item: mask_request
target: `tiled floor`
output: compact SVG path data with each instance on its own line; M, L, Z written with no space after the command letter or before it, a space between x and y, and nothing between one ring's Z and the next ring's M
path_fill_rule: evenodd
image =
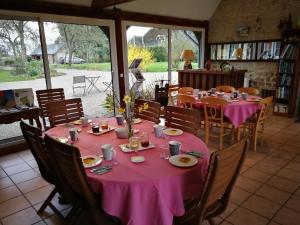
M283 118L279 117L272 117L268 122L265 131L264 140L262 145L258 145L258 149L256 153L248 149L246 160L232 194L230 203L226 211L220 216L214 219L216 223L226 225L230 224L243 225L276 225L280 224L285 225L298 225L300 220L300 123L294 123L294 119ZM0 160L0 225L58 224L62 224L61 220L48 208L45 213L37 216L36 211L53 188L41 178L38 170L37 165L29 151L21 152L1 157ZM69 211L69 205L59 205L56 197L53 203L65 214Z

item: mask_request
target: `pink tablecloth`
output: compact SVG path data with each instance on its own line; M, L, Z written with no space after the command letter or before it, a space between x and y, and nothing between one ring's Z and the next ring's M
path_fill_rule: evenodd
M100 154L100 145L108 143L113 144L117 152L116 159L120 164L114 166L112 172L101 175L96 175L87 170L87 174L91 185L94 191L102 194L102 207L108 214L119 217L123 222L129 225L172 225L173 216L180 216L184 214L184 200L196 197L200 195L202 191L207 171L209 154L206 146L200 139L193 135L188 133L168 139L160 139L155 137L152 131L154 123L145 120L141 124L137 124L133 127L142 131L146 131L150 133L150 141L157 146L153 149L138 152L138 154L145 157L145 162L138 164L131 163L129 158L137 153L123 153L118 146L128 141L121 139L117 139L114 131L98 136L87 133L88 128L83 128L79 136L79 140L75 145L80 148L81 155L96 154ZM168 140L177 140L182 142L182 150L193 150L205 153L204 159L199 159L199 163L195 166L190 168L180 168L172 166L167 160L159 158L163 150L162 145L167 146ZM64 135L64 127L55 127L46 132L50 135L55 136ZM115 119L109 121L111 125L116 126Z
M224 114L232 123L236 128L238 127L254 114L258 110L260 109L260 105L256 102L249 102L244 100L240 100L238 101L230 102L224 109ZM195 107L198 108L203 104L201 100L197 100L197 105L196 103Z

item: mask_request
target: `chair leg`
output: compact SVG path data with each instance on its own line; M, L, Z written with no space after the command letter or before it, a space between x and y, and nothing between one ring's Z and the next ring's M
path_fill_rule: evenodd
M255 153L256 151L257 140L258 130L256 125L253 131L253 132L252 136L253 134L252 138L253 142L252 140L253 144L253 149Z
M57 190L58 189L54 188L45 201L37 212L38 213L40 213L44 211L46 207L50 205L51 203L51 201L57 192Z
M208 147L209 137L210 134L209 133L209 127L210 125L208 121L206 121L205 126L205 142Z

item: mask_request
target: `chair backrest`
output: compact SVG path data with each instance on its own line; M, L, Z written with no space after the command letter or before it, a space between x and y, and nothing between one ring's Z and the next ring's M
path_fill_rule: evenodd
M174 84L176 85L169 85L168 94L171 95L173 91L174 92L178 92L180 87L179 88L179 84Z
M187 108L193 109L193 107L196 102L196 100L194 96L192 95L178 94L177 97L177 106Z
M48 182L52 184L53 184L53 175L51 174L49 162L45 147L42 136L42 133L40 129L36 127L30 125L26 123L22 120L20 123L21 130L25 140L29 148L37 163L42 177Z
M259 122L263 122L266 119L272 114L273 110L273 96L268 96L270 97L267 97L261 100L259 103L261 107L260 112L259 110L258 120Z
M247 138L245 138L240 141L227 148L217 151L212 154L210 158L210 162L207 176L205 184L204 189L198 202L196 202L197 207L193 208L195 209L198 219L200 222L205 214L211 212L207 209L212 209L211 211L214 211L214 206L220 206L221 208L220 212L224 211L228 204L233 187L239 174L241 168L244 161L247 147Z
M40 109L41 107L41 115L43 119L44 124L45 126L45 123L44 118L48 116L47 114L46 103L53 101L63 100L65 99L64 90L63 88L58 88L54 89L38 90L37 89L36 94L37 99Z
M73 98L75 99L70 99L47 103L46 106L48 114L50 125L52 127L59 124L66 123L77 120L84 116L84 114L81 99L79 98Z
M157 123L161 122L160 121L160 113L161 107L160 103L157 102L144 100L140 99L136 99L135 101L135 105L134 109L135 111L135 115L139 118L151 121ZM139 107L145 106L143 105L146 104L148 105L148 109L146 109L141 111L140 112Z
M82 76L73 76L73 84L84 83L85 83L86 79L84 75Z
M253 87L245 87L241 88L238 88L238 90L241 94L243 92L248 94L251 95L259 95L259 93L260 93L258 89Z
M193 95L193 90L195 90L191 87L181 87L180 89L179 87L178 93L181 94L189 95Z
M224 107L229 103L224 99L212 97L207 97L200 100L204 103L204 107L205 119L207 123L208 125L209 123L209 121L217 123L223 123L224 121Z
M88 182L86 173L83 166L79 149L77 147L67 144L62 143L57 140L50 137L46 134L44 139L47 151L51 162L56 164L55 169L64 188L70 192L68 196L79 196L87 201L93 213L94 220L100 219L97 215L101 214L101 210L94 195L90 186ZM66 199L72 204L73 199Z
M172 106L168 106L166 107L166 111L165 120L166 118L165 124L166 126L181 129L187 132L197 135L201 124L200 111Z
M225 85L220 85L222 86L218 86L216 87L217 91L221 92L230 93L234 92L235 90L235 88L231 86Z
M162 106L167 106L168 102L168 93L169 85L167 84L163 87L159 87L159 85L155 85L155 101L159 102Z

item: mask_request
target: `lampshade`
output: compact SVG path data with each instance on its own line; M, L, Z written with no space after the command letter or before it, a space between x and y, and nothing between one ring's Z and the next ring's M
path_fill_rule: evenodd
M181 55L181 59L186 60L193 60L194 58L194 54L192 50L188 49L189 50L183 50L182 54Z
M232 56L236 58L237 59L241 59L243 55L243 49L241 48L236 48L233 53Z

